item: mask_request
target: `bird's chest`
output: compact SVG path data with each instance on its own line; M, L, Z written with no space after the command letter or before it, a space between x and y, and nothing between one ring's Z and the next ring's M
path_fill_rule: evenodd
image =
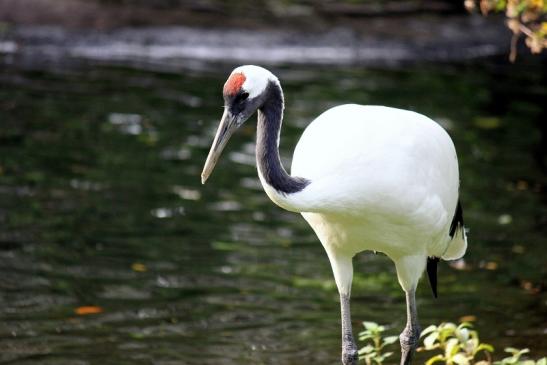
M399 222L372 215L365 217L356 218L312 213L301 213L312 228L327 251L336 253L340 252L352 256L361 251L370 250L382 252L393 258L413 253L424 248L424 241L428 238L403 222Z

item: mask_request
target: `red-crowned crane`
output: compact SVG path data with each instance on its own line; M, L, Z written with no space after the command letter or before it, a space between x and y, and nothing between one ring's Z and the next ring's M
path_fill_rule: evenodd
M201 175L202 183L207 180L232 134L253 114L258 111L256 154L259 178L266 193L275 204L287 210L300 213L313 229L321 242L329 258L340 297L342 336L342 364L357 365L358 351L353 337L350 315L350 296L353 272L352 259L355 254L367 250L383 252L395 262L399 282L406 294L407 324L400 336L401 365L409 365L420 335L415 298L415 290L420 277L426 268L435 297L436 295L436 265L440 257L446 260L458 259L464 255L467 245L463 224L462 209L458 199L459 177L457 156L452 140L442 127L432 120L415 112L380 106L367 106L351 104L334 107L321 114L306 128L295 149L290 176L281 165L278 147L284 107L283 92L277 77L264 68L252 65L246 65L234 69L224 86L223 93L225 103L224 112Z

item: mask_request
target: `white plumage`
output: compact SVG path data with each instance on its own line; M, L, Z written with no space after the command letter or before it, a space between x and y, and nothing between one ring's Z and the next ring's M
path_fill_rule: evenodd
M463 256L467 245L463 231L453 239L448 234L458 200L459 174L455 148L446 131L434 121L420 114L410 111L380 106L367 106L348 104L332 108L323 113L306 128L294 151L291 171L292 175L305 177L314 182L302 191L289 195L278 192L261 179L264 188L273 202L290 211L300 212L314 230L329 255L338 286L348 293L351 285L351 276L341 274L349 271L337 259L346 262L357 253L366 250L382 251L397 264L415 266L416 270L406 269L399 273L399 281L405 290L417 282L425 267L425 261L428 255L452 260Z
M233 71L225 86L225 96L228 114L241 109L247 118L246 109L259 109L257 153L258 173L264 189L273 202L285 209L300 213L314 230L327 252L341 297L343 337L343 364L354 364L357 356L349 321L349 299L353 272L352 257L363 250L382 251L394 261L400 284L407 294L408 314L407 326L401 337L403 355L401 363L408 365L419 334L414 299L414 290L430 256L456 260L464 255L467 244L461 217L457 217L459 178L457 157L453 143L444 129L434 121L415 112L379 106L343 105L326 110L306 128L295 149L289 177L280 164L277 147L283 107L281 87L276 77L268 71L256 66L243 66ZM217 146L224 148L222 130L232 131L222 120L202 176L204 180L208 177L219 153ZM226 90L237 90L232 94L227 94ZM281 106L273 102L280 98ZM237 89L236 81L243 84Z
M364 250L382 251L397 263L403 257L413 256L408 264L417 266L420 275L423 271L426 256L443 257L450 245L458 245L459 249L451 258L460 258L465 252L465 242L451 241L448 232L457 205L459 177L456 153L452 141L442 127L423 115L409 111L378 106L364 106L351 104L335 107L323 113L307 127L295 149L291 171L293 175L309 177L314 183L307 189L295 194L288 203L293 205L285 208L299 210L317 234L331 258L341 255L350 257ZM402 287L408 289L417 279L399 274ZM348 289L352 278L345 278L338 285Z

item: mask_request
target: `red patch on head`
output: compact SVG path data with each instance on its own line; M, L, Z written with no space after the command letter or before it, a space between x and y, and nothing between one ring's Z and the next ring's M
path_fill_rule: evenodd
M235 95L241 88L246 79L245 75L242 73L234 73L236 74L232 74L226 82L223 90L224 94L229 95Z

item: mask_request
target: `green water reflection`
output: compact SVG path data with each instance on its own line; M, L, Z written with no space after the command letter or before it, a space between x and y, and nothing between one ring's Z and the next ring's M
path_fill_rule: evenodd
M339 357L339 308L328 260L311 230L299 216L280 210L267 199L257 180L253 152L254 124L248 122L233 139L208 184L201 187L199 174L222 109L221 87L231 67L220 66L216 72L173 74L90 66L83 69L44 72L7 69L0 70L0 362L4 364L303 364L336 364ZM342 103L382 104L411 109L431 116L450 130L460 155L463 203L471 242L463 271L442 263L440 270L440 298L434 301L425 282L418 289L422 325L473 315L483 340L501 350L504 346L530 347L535 355L547 355L545 275L547 209L545 205L545 174L542 170L541 130L545 121L545 75L539 66L416 66L398 70L279 68L275 70L283 81L287 104L281 147L287 164L302 129L325 108ZM404 300L390 261L382 255L362 254L357 258L352 307L355 329L363 319L387 324L393 333L400 333L405 321ZM76 307L100 306L102 313L77 316Z

